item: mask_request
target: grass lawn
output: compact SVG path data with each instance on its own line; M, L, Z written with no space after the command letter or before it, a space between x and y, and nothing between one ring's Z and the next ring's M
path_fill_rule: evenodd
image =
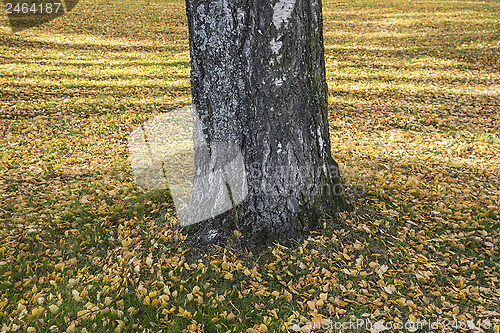
M340 215L341 225L332 225L330 217L324 217L324 227L293 250L277 245L266 252L246 256L217 246L201 259L189 260L190 249L177 227L173 203L166 191L144 191L135 187L128 158L127 137L139 125L167 110L190 104L189 53L183 0L82 0L72 12L44 26L12 35L0 26L0 330L4 332L286 332L303 325L301 331L352 331L354 323L362 331L393 325L389 331L412 331L401 326L413 321L425 331L460 331L469 328L498 333L500 328L500 228L500 1L421 0L417 1L324 0L323 10L332 154L339 164L355 210Z

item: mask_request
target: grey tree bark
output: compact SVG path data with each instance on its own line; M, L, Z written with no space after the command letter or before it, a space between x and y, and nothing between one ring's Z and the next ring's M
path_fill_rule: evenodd
M216 231L220 233L238 229L248 244L265 245L275 241L285 244L302 236L316 224L320 215L345 209L347 204L342 193L338 167L331 155L327 109L327 88L325 70L321 0L186 0L190 44L192 97L212 159L226 163L234 152L215 149L215 142L231 143L240 148L243 155L248 192L243 202L237 205L234 210L205 222L196 232ZM202 152L195 152L195 171L206 167Z

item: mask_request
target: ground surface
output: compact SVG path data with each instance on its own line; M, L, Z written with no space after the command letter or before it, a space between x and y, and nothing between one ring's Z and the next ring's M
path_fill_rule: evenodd
M353 198L357 211L341 216L344 222L336 228L325 216L325 227L294 250L278 247L246 259L217 247L201 262L188 262L189 247L175 228L174 209L165 192L138 191L133 182L127 151L127 137L136 126L166 110L190 104L187 32L183 1L88 1L82 1L73 12L43 27L9 36L4 28L0 36L0 317L3 331L134 332L179 332L183 330L213 332L284 332L295 323L331 319L333 329L342 323L365 322L425 322L425 330L438 323L445 332L474 324L489 332L500 317L499 247L500 119L500 5L499 1L324 1L326 55L330 102L332 153L341 166L345 183L362 196Z

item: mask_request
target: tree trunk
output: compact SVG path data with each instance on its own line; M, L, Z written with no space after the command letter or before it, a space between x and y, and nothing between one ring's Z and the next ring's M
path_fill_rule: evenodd
M346 202L342 194L337 163L331 157L327 111L327 91L322 30L322 0L282 0L278 1L258 0L186 0L191 62L191 78L193 102L212 159L226 164L234 153L217 147L216 143L229 143L240 148L244 162L247 191L244 200L231 211L205 223L201 229L218 232L238 229L248 244L265 245L277 240L283 244L302 236L315 225L320 215L346 209ZM195 171L207 167L201 152L195 150Z

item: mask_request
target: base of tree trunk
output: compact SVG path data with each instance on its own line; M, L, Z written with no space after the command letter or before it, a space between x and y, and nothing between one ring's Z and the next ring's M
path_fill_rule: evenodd
M337 213L350 210L350 206L342 192L338 194L330 193L330 195L321 194L309 199L307 204L296 213L292 214L283 207L281 211L271 212L262 217L262 212L257 213L245 205L245 201L233 209L215 217L196 224L184 227L184 232L188 238L188 242L195 248L201 248L216 245L224 246L230 241L241 248L253 251L257 251L277 243L288 247L298 244L319 226L318 222L322 216L332 223L336 223L330 219ZM325 188L342 188L339 180L335 179ZM265 196L260 200L266 200Z

